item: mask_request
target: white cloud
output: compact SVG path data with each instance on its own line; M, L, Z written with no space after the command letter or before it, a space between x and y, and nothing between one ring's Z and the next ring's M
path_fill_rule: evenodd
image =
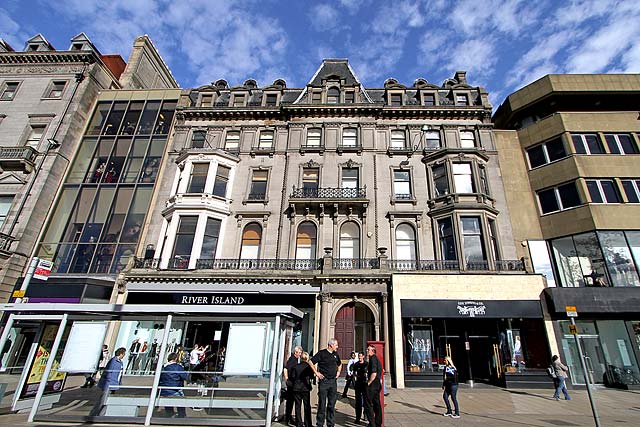
M329 30L335 28L338 24L338 19L339 15L336 9L331 6L327 4L320 4L313 7L309 13L309 19L312 25L316 30L320 31L324 31Z
M14 50L21 50L25 44L26 40L36 34L28 35L15 20L12 19L8 11L0 7L0 28L2 28L2 32L0 35Z

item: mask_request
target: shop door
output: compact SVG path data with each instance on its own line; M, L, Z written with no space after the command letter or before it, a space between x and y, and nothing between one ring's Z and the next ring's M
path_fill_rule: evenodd
M588 377L591 384L603 384L606 370L606 363L600 340L598 335L578 335L583 352ZM584 385L585 381L579 358L579 353L573 336L565 336L562 343L565 348L565 354L568 354L566 364L570 370L571 384Z
M470 370L472 378L475 381L490 384L494 383L496 378L495 371L494 344L498 344L494 338L487 336L469 336L469 355L468 362L471 368Z

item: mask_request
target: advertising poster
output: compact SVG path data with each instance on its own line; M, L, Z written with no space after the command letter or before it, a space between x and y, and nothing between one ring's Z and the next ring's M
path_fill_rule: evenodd
M36 354L33 361L24 387L19 398L27 398L35 396L46 367L54 341L59 326L55 324L50 324L45 326ZM61 354L61 349L64 349L64 342L67 339L64 336L45 387L44 394L50 394L62 391L65 379L66 379L66 374L58 371Z

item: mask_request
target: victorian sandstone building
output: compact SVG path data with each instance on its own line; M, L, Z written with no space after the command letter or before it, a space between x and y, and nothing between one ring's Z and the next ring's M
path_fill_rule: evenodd
M398 386L435 384L439 379L438 368L446 354L454 355L464 380L504 383L507 374L516 379L525 365L541 368L548 364L546 331L539 299L544 286L542 277L526 273L523 248L515 245L490 118L492 107L483 88L469 85L462 71L438 86L419 78L409 87L389 78L381 88L363 88L346 60L325 60L304 88L289 88L282 79L261 87L253 79L233 88L224 80L183 92L178 103L173 130L161 165L133 268L127 271L119 300L136 303L293 305L306 313L293 331L293 342L309 350L323 347L329 337L337 337L344 358L351 350L363 351L368 340L385 341L385 366ZM187 347L213 339L214 328L196 321L184 326L182 341Z

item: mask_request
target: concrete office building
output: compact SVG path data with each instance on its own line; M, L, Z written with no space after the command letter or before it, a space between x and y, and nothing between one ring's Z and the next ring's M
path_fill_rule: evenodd
M569 332L566 306L577 307L578 336L584 350L590 382L625 388L640 387L638 364L640 357L640 277L640 189L638 97L640 93L640 74L609 74L605 75L548 75L509 95L493 116L496 127L513 131L497 131L499 152L505 181L511 182L507 197L508 207L520 220L515 224L514 233L530 250L534 269L547 275L550 287L544 291L544 299L548 305L560 354L574 373L571 380L574 384L585 384L573 336Z

